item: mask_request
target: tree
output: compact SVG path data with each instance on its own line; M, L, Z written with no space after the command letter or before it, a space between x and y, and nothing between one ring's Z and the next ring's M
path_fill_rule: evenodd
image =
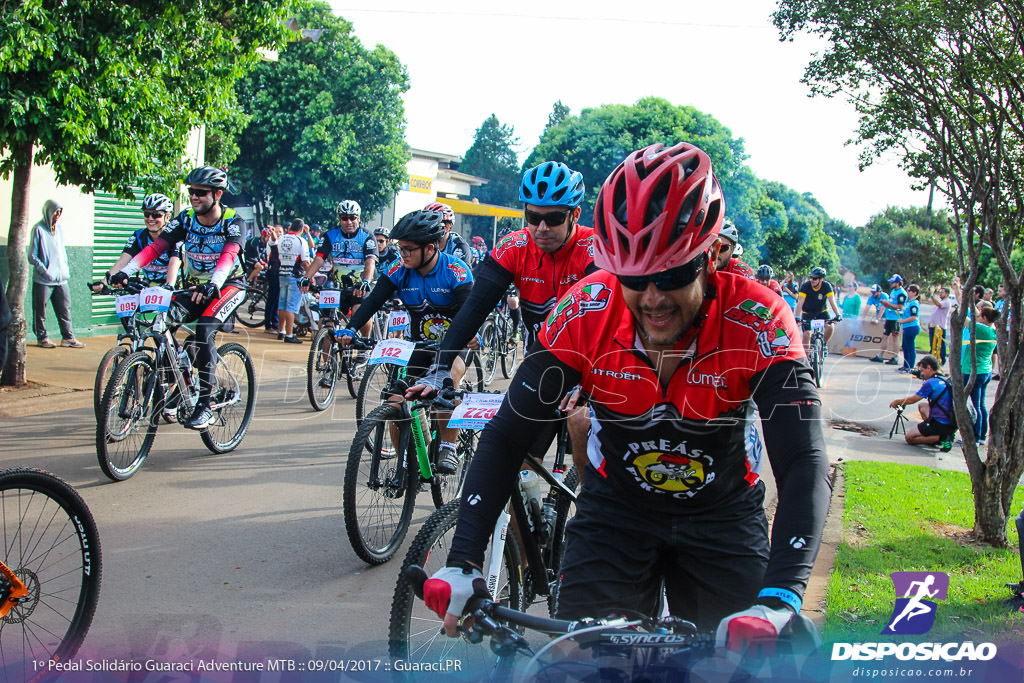
M234 172L259 207L321 223L334 219L337 202L352 198L359 202L365 215L371 215L390 204L402 184L408 180L406 165L409 155L404 139L404 107L400 96L409 88L408 75L394 53L380 45L368 51L355 36L350 23L333 14L325 2L314 2L296 15L300 24L324 30L317 42L291 42L275 62L261 63L236 83L235 90L245 113L252 118L239 141L240 153Z
M632 105L613 104L584 110L577 116L567 115L545 129L540 141L525 161L524 170L547 160L560 161L583 174L587 189L583 212L583 224L590 224L598 190L607 176L630 152L657 142L668 144L684 141L698 145L711 157L716 175L725 189L739 170L745 157L742 139L733 138L730 131L713 117L690 106L676 106L661 98L647 97ZM549 120L557 119L558 107L556 111Z
M545 131L559 124L569 116L571 112L570 108L559 100L554 103L552 111L549 115L547 123L545 127Z
M260 47L274 47L283 40L291 0L257 3L217 0L200 3L184 3L161 0L140 4L70 0L56 3L29 0L0 6L0 174L13 177L12 206L7 254L10 268L9 297L12 313L9 360L3 374L3 383L18 385L25 383L25 332L24 299L27 288L27 218L28 192L32 162L52 165L59 182L81 186L86 192L104 188L131 197L130 185L141 177L167 178L167 169L177 169L190 130L221 111L233 80L257 60Z
M1021 30L1022 0L981 0L969 3L937 3L921 0L782 0L773 18L784 39L805 31L823 40L827 47L806 67L804 79L814 94L847 96L861 114L858 136L862 166L884 153L895 153L908 173L923 187L933 183L952 207L958 273L968 290L979 280L982 251L990 248L1005 285L1009 326L997 325L997 342L1002 380L997 387L986 456L981 458L965 405L965 385L973 384L977 361L972 350L969 366L961 368L961 338L967 307L963 307L951 318L951 385L975 502L974 535L982 541L1005 546L1014 490L1024 469L1024 359L1021 321L1023 267L1012 262L1012 250L1021 245L1024 225L1024 85L1024 34Z
M859 230L840 219L830 218L825 221L823 228L826 234L832 238L836 245L841 266L860 274L861 268L860 258L856 250L857 242L859 238Z
M779 182L762 181L764 196L756 203L756 213L763 241L758 249L762 262L771 264L783 270L792 270L799 275L808 273L812 267L824 266L831 275L838 275L839 260L834 240L826 234L823 227L828 216L814 197L807 193L801 194Z
M943 228L948 229L948 220L944 212L929 216L924 208L909 208L889 207L884 211L873 216L860 232L856 247L864 279L875 283L884 282L892 273L899 273L908 283L912 282L924 285L949 283L953 275L956 258L955 240L951 233L944 232Z
M515 148L519 143L512 126L501 123L493 113L476 130L474 141L465 154L459 171L485 178L489 181L486 185L473 188L472 195L482 202L504 206L518 206L519 189L521 178L517 154Z

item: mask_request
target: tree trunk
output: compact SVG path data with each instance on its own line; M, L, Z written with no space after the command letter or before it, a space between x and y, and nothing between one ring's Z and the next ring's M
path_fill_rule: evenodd
M31 141L12 144L11 151L14 160L11 214L7 250L9 268L10 272L7 293L11 314L11 321L8 330L8 358L0 379L0 383L6 386L23 386L26 382L26 346L27 322L24 303L30 276L26 253L29 236L27 212L33 151Z

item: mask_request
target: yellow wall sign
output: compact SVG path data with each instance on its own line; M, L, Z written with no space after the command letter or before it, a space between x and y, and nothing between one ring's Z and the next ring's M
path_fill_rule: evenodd
M428 177L409 175L409 191L430 194L432 191L432 179Z

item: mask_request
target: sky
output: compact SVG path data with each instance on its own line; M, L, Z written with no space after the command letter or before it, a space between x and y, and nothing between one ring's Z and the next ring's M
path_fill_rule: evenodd
M537 142L555 102L559 99L575 113L605 104L632 104L642 97L655 96L711 114L744 142L750 168L762 179L779 181L799 192L811 192L831 216L859 226L888 206L924 206L928 193L911 190L912 181L899 168L894 158L879 160L863 172L858 170L858 147L845 143L854 137L858 116L844 100L809 96L809 88L799 80L814 51L824 47L808 36L782 43L769 18L776 5L768 0L719 0L715 2L636 0L630 2L594 0L589 3L521 0L513 4L438 0L428 3L405 0L331 0L334 11L353 24L355 33L368 48L381 44L393 51L408 70L411 86L404 98L407 122L406 139L411 147L463 156L472 144L475 131L491 113L515 130L521 162Z

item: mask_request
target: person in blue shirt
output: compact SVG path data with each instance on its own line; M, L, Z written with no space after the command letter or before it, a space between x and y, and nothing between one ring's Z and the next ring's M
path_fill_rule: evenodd
M885 363L891 365L898 365L899 363L897 359L900 327L898 322L908 297L906 290L902 286L903 278L898 274L894 274L888 281L890 285L890 291L888 299L880 302L884 310L883 315L884 322L883 337L879 354L869 360L873 362ZM887 350L893 352L893 357L886 361L883 356Z
M342 346L349 346L356 330L364 326L387 300L399 298L409 312L411 340L416 341L441 341L459 310L469 297L473 284L473 273L464 261L441 250L440 243L445 231L443 212L425 209L412 212L402 217L391 232L390 237L398 242L400 259L392 263L378 280L373 290L363 298L363 303L349 320L349 328L338 333ZM441 432L441 443L438 455L437 470L442 474L454 474L459 463L455 445L459 429L443 428ZM414 352L407 367L406 379L411 384L426 374L434 359L435 352L421 349ZM454 385L458 386L465 372L465 349L452 365L451 374ZM401 401L403 397L397 395L394 400Z
M909 373L916 364L916 339L921 330L919 319L920 312L919 291L918 285L912 284L907 287L908 299L903 311L903 317L897 321L902 326L902 347L904 359L903 364L897 371L903 373Z
M880 302L888 300L888 295L884 292L878 284L872 284L869 290L870 294L863 309L866 315L871 308L874 308L873 318L876 323L880 321L884 309Z
M905 398L893 400L889 405L893 410L901 406L914 404L926 398L928 403L920 405L918 409L923 421L909 429L905 436L906 442L913 445L924 444L939 444L944 453L952 449L951 436L957 430L953 415L952 394L948 381L938 374L939 364L932 355L925 355L917 362L917 367L924 382L916 393Z

